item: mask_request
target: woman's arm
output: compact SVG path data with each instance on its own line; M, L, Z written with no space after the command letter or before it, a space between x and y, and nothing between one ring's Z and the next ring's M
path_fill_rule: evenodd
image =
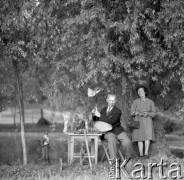
M148 112L148 116L152 117L152 119L155 115L156 111L155 106L153 101L151 101L150 110L150 112Z

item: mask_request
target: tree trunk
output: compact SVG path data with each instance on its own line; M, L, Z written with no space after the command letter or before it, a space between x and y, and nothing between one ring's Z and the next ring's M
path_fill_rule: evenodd
M16 110L17 112L16 103L14 108L13 106L13 121L15 127L16 125Z
M43 111L42 107L40 110L42 120L44 118Z
M13 109L13 121L15 128L16 126L16 121L17 107L17 94L15 90L15 98L14 103L15 101Z
M26 146L25 137L24 124L25 120L24 111L23 94L23 90L21 84L18 70L17 63L15 60L12 60L13 67L14 69L16 82L18 94L18 101L20 112L20 116L21 132L21 137L23 152L23 165L26 165L27 163L27 157Z
M34 120L35 112L35 108L33 106L32 113L32 130L33 128Z

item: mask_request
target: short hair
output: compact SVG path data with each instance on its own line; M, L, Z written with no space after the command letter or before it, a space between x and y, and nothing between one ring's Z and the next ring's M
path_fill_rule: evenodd
M138 95L138 90L141 88L144 90L146 98L148 94L148 90L147 87L146 87L142 85L138 85L136 88L136 91Z
M111 96L115 97L115 100L117 100L117 96L114 94L108 94L107 97L107 99Z

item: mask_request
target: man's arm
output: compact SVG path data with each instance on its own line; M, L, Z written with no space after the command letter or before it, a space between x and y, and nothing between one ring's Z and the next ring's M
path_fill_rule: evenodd
M111 124L111 125L116 124L117 120L118 122L120 118L122 113L120 112L122 111L118 111L118 112L113 113L110 115L103 115L102 113L99 119L99 121L101 121Z

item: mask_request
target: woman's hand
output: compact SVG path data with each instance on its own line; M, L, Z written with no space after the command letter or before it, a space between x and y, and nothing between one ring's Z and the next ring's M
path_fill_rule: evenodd
M148 115L148 113L147 112L143 112L143 117L147 117Z
M148 113L146 112L142 112L136 111L135 114L135 116L140 116L147 117L148 115Z

